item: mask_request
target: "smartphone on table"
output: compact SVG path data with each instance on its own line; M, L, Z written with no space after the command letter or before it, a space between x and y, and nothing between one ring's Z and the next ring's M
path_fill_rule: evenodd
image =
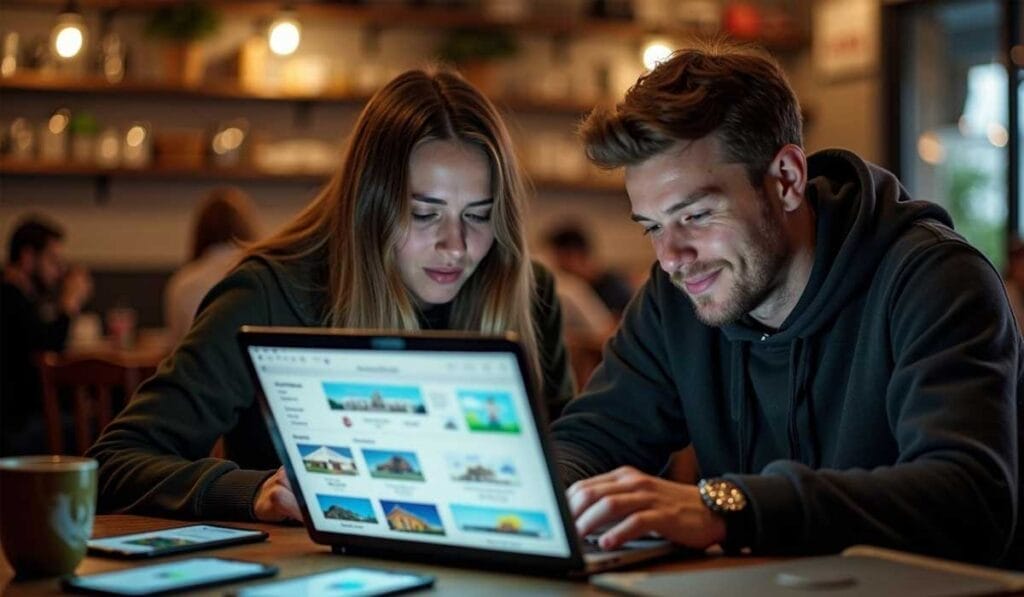
M89 555L130 559L146 558L238 544L257 542L267 540L268 534L264 531L203 524L199 524L168 529L107 537L88 541Z
M268 597L286 595L290 597L316 596L333 597L363 597L398 594L433 586L435 580L432 576L392 570L358 567L348 567L320 573L272 582L243 588L232 594L238 597Z
M70 577L62 580L62 586L65 591L92 594L126 596L142 596L181 592L221 584L271 576L277 573L277 567L255 562L206 557L185 559L109 572Z

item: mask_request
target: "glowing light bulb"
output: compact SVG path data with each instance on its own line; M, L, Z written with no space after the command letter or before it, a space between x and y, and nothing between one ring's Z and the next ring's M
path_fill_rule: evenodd
M652 70L659 64L671 56L673 50L669 45L662 41L651 41L643 48L643 57L642 59L644 66L648 71Z
M270 27L268 36L270 49L275 55L284 56L290 55L296 51L301 41L301 28L297 20L289 14L280 17L274 21Z
M60 15L52 32L51 39L54 52L62 59L71 59L79 55L85 45L85 28L82 16L77 13L69 12Z

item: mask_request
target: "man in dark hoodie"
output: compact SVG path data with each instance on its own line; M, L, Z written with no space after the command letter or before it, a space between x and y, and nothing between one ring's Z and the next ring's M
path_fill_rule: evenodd
M578 532L600 532L604 549L652 532L689 547L749 548L758 553L826 553L865 543L999 565L1019 565L1020 469L1021 392L1024 354L998 271L954 231L948 214L935 204L911 200L893 175L843 150L827 150L805 158L798 103L780 68L768 58L721 43L707 49L681 51L640 79L614 110L596 109L581 128L589 158L603 167L623 167L634 219L650 238L659 261L646 285L633 300L585 391L552 427ZM696 485L656 477L674 451L690 443L694 447L702 481Z

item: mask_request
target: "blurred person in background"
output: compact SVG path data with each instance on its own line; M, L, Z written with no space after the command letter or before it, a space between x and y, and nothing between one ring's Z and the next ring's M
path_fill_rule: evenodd
M1024 333L1024 242L1020 239L1014 239L1011 244L1004 279L1012 310L1020 330Z
M64 233L58 225L40 216L28 216L17 225L10 239L8 261L4 268L0 296L0 413L2 417L2 434L0 446L3 455L42 453L46 450L41 393L41 382L33 356L40 351L62 351L67 340L72 319L77 316L92 293L92 281L88 272L80 267L68 267L65 260Z
M563 308L564 318L564 328L567 335L598 339L604 339L613 332L617 318L608 308L594 290L582 279L572 274L556 270L553 274L556 280L556 291Z
M591 242L584 228L576 223L568 223L555 228L548 233L545 243L552 256L556 269L573 275L588 283L615 318L619 317L632 297L634 289L625 277L601 264L595 256Z
M237 187L224 186L213 189L198 204L195 212L190 260L170 277L164 293L164 321L172 341L176 344L190 328L199 305L211 288L224 277L241 258L242 251L239 245L256 240L259 234L259 227L254 207L248 195Z
M561 332L562 319L551 273L532 263L524 232L529 197L506 126L494 105L459 75L443 71L412 70L384 85L368 102L355 125L341 166L315 199L276 234L247 248L244 260L205 297L189 333L88 452L99 461L99 509L107 511L206 519L299 520L302 516L256 402L256 388L235 338L241 325L322 326L400 330L461 330L487 334L514 332L520 337L538 393L553 418L572 397L573 385ZM210 458L211 448L222 435L228 459Z

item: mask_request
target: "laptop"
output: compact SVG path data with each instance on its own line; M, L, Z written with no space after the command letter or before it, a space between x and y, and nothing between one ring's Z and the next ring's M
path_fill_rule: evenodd
M577 535L555 465L542 404L532 387L523 351L513 335L497 337L448 332L401 334L388 332L244 326L237 336L257 385L262 412L301 509L308 532L315 542L332 546L336 553L405 559L421 559L543 574L583 575L664 555L675 549L667 540L637 540L621 550L603 552Z

